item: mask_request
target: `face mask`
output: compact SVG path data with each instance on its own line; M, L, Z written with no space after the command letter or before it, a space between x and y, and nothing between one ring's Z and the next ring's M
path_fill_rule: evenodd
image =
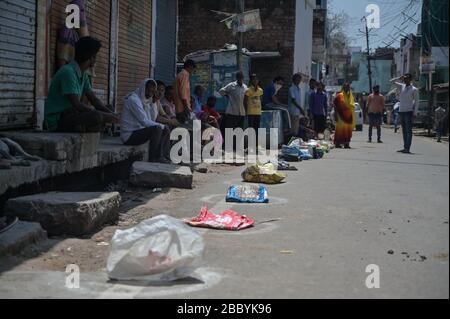
M283 86L279 84L275 84L275 89L277 93L282 87Z

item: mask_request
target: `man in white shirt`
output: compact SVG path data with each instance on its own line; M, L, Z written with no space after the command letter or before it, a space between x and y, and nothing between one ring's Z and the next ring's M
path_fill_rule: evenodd
M225 128L244 128L245 119L246 113L244 103L245 94L248 89L247 85L244 82L244 75L241 71L236 74L236 81L230 83L220 90L219 95L228 97L228 105L226 109L225 124Z
M165 125L157 122L158 112L158 108L155 102L155 97L157 90L157 83L152 79L145 79L137 90L125 97L121 120L121 139L125 145L135 146L144 144L150 141L149 148L149 162L171 163L170 158L170 129Z
M397 152L407 154L411 154L410 149L411 149L413 134L412 130L413 126L413 121L417 114L419 105L419 91L416 87L412 85L412 74L406 74L399 79L403 81L403 83L395 82L398 78L393 80L397 88L399 95L399 101L400 105L399 110L400 120L403 132L404 148Z

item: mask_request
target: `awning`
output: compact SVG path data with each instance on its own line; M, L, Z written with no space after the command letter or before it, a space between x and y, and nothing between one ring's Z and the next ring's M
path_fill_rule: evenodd
M282 57L280 53L281 52L247 52L247 55L251 57L249 58L256 59L273 59L280 58Z

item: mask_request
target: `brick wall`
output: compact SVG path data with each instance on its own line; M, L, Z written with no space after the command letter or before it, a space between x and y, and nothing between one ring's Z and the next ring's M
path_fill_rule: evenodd
M292 77L294 60L295 16L295 0L245 0L245 11L260 8L263 29L244 34L244 47L252 51L280 51L282 58L274 60L266 60L252 61L252 72L258 74L264 86L268 85L278 75L284 76L287 82L281 94L285 96ZM219 22L226 17L209 11L236 12L235 1L231 0L218 1L214 0L179 0L179 40L178 53L181 60L188 54L196 51L222 48L227 43L236 43L236 39L224 23Z

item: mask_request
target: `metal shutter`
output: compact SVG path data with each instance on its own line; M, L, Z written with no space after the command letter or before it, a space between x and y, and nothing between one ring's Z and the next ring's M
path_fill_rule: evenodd
M156 55L155 78L164 82L168 85L171 85L174 80L176 71L176 45L177 11L177 0L157 0L157 8L156 12L157 16L156 27Z
M124 97L136 89L145 78L149 77L150 72L151 48L152 2L148 0L131 0L127 1L119 1L119 6L118 69L117 112L121 112L123 105L123 101Z
M96 67L95 68L96 76L93 80L93 88L96 96L100 98L102 102L106 104L108 103L109 82L109 73L110 61L109 56L110 52L110 20L111 4L110 0L95 0L97 1L87 0L86 4L87 22L90 36L94 37L101 41L102 47L97 57Z
M35 59L36 33L36 2L32 0L0 0L0 129L6 129L32 127L34 123Z

